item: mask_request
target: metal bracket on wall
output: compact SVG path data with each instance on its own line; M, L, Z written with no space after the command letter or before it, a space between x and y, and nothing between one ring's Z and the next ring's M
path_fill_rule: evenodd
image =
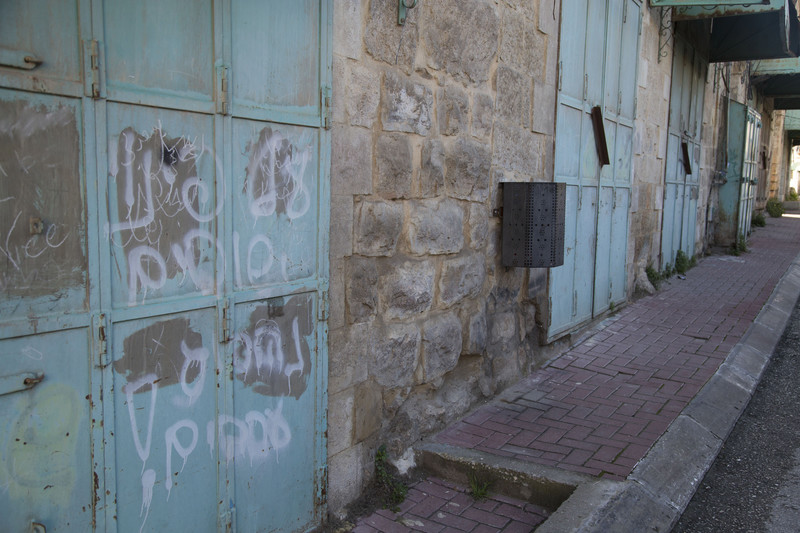
M662 59L668 56L668 52L667 47L672 38L672 27L671 8L667 7L661 7L660 11L659 34L659 47L658 62L660 63ZM669 17L667 14L669 11Z
M418 6L419 0L398 0L398 25L404 25L407 17L407 9L412 9Z

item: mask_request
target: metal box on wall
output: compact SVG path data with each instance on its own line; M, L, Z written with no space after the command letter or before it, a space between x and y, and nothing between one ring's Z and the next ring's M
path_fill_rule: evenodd
M502 265L510 267L554 267L562 265L564 261L565 214L566 183L527 183L503 182Z

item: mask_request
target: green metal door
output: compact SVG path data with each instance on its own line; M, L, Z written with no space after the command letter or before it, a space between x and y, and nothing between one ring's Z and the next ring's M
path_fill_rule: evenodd
M565 260L563 265L550 270L550 322L548 336L552 339L607 310L612 304L624 301L626 294L626 262L632 168L632 147L636 99L636 83L641 5L633 0L610 0L606 2L589 2L585 0L569 0L562 3L561 49L559 67L559 89L556 131L555 181L566 183ZM597 105L601 109L610 162L602 166L598 158L591 113Z
M0 132L0 228L3 232L0 340L4 360L0 381L0 471L0 514L13 531L38 523L50 531L162 531L179 525L181 530L307 531L324 516L327 264L329 132L325 129L330 80L330 1L210 2L86 0L71 5L64 2L6 3L0 8L0 60L33 57L33 65L0 65L0 121L10 121Z
M662 224L661 257L662 267L674 263L679 249L689 257L695 254L697 219L697 208L699 193L700 158L704 92L707 63L684 38L676 36L674 46L669 121Z

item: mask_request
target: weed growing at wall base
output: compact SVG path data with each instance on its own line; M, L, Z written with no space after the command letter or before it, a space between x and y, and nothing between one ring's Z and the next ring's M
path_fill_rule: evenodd
M404 501L408 491L407 485L396 477L390 470L392 468L388 461L388 456L385 445L381 445L376 452L375 459L375 470L377 487L384 507L391 510L396 511L398 505Z

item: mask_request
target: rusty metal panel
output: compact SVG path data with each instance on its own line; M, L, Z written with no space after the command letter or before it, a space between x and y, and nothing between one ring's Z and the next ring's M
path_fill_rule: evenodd
M105 231L111 244L113 302L115 307L127 307L195 294L217 294L220 280L217 270L224 252L217 237L216 224L224 202L217 191L221 165L214 147L214 125L212 116L121 104L109 104L107 110L109 207L109 221Z
M0 313L4 318L41 316L45 314L86 312L88 307L86 213L83 173L83 137L80 100L44 95L32 95L11 91L0 90L0 295Z
M218 421L217 406L220 401L216 384L217 361L216 312L210 309L116 323L112 332L113 376L116 391L113 400L115 427L113 443L116 456L116 506L119 531L164 531L174 524L175 512L179 512L182 527L192 531L204 531L217 522L217 469L218 449L215 433Z
M64 95L79 96L83 93L82 46L80 29L81 17L87 17L86 6L79 1L49 0L37 0L29 2L0 1L0 86L17 88L32 91Z
M233 242L234 250L234 286L238 289L267 287L312 278L316 273L317 256L316 247L319 205L315 192L318 188L318 150L319 136L316 129L240 119L233 119L232 126L236 158L233 162L234 220Z
M320 352L315 324L318 304L312 292L240 304L235 309L233 369L234 416L219 425L219 432L234 435L233 441L220 449L221 460L230 461L234 469L237 527L242 531L258 531L266 524L279 531L302 531L315 521L315 471L310 468L309 458L315 455L319 442L315 434L317 430L308 414L315 412L315 374L320 365Z
M0 378L15 376L22 382L26 374L34 375L35 383L0 396L0 514L3 531L29 531L33 521L47 526L47 531L64 532L90 531L93 526L94 493L93 489L90 414L91 398L89 382L90 367L88 358L77 359L73 355L89 353L89 337L85 328L0 340Z
M320 62L320 11L322 4L319 0L295 0L291 2L280 0L235 2L232 6L232 26L237 29L233 33L230 83L231 87L231 111L233 115L275 119L286 116L287 122L311 125L318 122L320 113L320 73L315 67ZM269 36L267 44L264 36Z

